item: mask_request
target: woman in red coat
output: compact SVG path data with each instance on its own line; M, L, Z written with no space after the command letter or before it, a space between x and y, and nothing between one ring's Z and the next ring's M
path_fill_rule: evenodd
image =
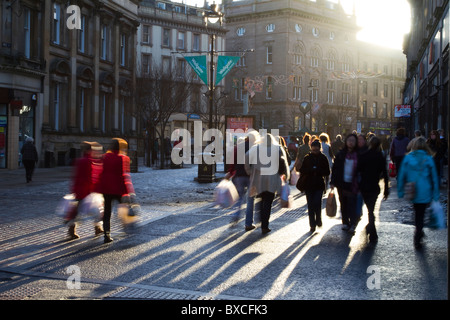
M100 176L99 187L99 192L103 194L104 198L104 213L103 218L104 240L105 244L114 240L110 236L110 222L112 207L112 201L116 200L121 203L130 201L124 199L135 196L134 190L130 175L130 160L128 156L126 156L127 144L125 140L117 138L112 139L111 149L103 156L103 169Z
M92 143L84 141L81 146L81 150L84 155L76 161L75 165L74 174L72 180L71 192L75 195L75 199L79 203L89 195L93 190L93 174ZM75 219L78 213L78 207L76 205L66 218L66 223L70 226L68 231L70 239L77 239L80 237L76 232L77 225ZM95 234L97 235L103 232L101 225L95 224Z

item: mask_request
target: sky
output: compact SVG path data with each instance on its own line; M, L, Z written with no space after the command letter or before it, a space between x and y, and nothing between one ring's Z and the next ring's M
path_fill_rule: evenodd
M358 34L358 39L364 41L375 43L380 45L398 49L402 49L403 38L404 34L409 33L410 27L410 7L407 0L340 0L341 3L347 13L351 14L353 11L353 7L355 7L358 25L364 28ZM203 6L205 0L184 0L184 3L191 5ZM216 0L216 4L221 4L222 0ZM175 2L183 2L183 0L172 0ZM329 0L337 3L339 0Z

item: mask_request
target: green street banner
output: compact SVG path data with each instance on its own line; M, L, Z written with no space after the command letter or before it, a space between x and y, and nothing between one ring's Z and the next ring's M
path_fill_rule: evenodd
M218 56L217 69L216 80L215 84L217 85L225 76L234 66L239 60L241 56Z
M205 84L206 85L208 85L207 64L206 60L206 56L186 56L185 59L200 78Z

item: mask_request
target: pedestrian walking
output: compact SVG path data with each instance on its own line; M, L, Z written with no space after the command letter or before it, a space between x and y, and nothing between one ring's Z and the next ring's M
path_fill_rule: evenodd
M94 189L94 179L97 179L98 171L97 173L98 168L93 169L92 146L91 142L83 141L81 147L82 157L76 160L72 180L71 191L74 195L77 203L64 219L68 227L69 240L72 240L80 238L76 232L77 224L76 220L78 213L79 205ZM94 228L96 236L101 234L103 230L100 225L96 224ZM96 166L100 165L96 159Z
M247 204L246 209L246 213L245 230L248 231L253 229L256 227L253 223L253 214L254 198L248 195L248 191L250 183L250 178L245 169L245 154L250 150L250 141L249 136L238 139L237 145L234 148L234 161L229 167L228 172L225 178L232 180L240 197L232 209L236 210L231 219L232 225L235 225L239 220L241 216L241 206L245 200Z
M319 138L321 146L322 153L326 156L327 159L329 164L329 168L332 168L334 156L330 143L330 141L329 137L327 133L320 133ZM326 190L328 188L329 178L330 173L325 179L326 180L325 185Z
M25 143L22 147L21 151L22 157L22 163L24 164L26 173L26 181L27 183L31 182L35 167L35 165L38 161L38 155L37 150L34 144L34 139L30 137L27 137Z
M358 139L358 154L360 155L368 150L368 147L366 138L363 134L359 134L357 135ZM363 205L364 203L362 195L360 191L359 191L357 195L357 202L356 213L359 218L361 218L363 209Z
M396 137L392 140L392 142L390 146L390 157L391 161L395 164L397 173L399 172L402 162L403 159L407 151L407 147L410 141L410 140L405 134L405 129L403 128L399 128L396 133Z
M261 199L259 207L260 211L262 233L265 234L271 231L269 228L269 220L273 201L276 193L281 193L282 179L288 181L290 177L289 167L287 163L287 158L284 149L281 148L274 136L269 133L262 137L261 143L252 147L246 154L245 169L250 178L250 196L254 196ZM272 161L268 163L262 159L262 155L267 155L272 160L275 156L278 160L278 166L275 173L270 173L273 165ZM272 152L277 152L277 155L272 156Z
M439 179L441 178L441 162L443 159L445 155L445 148L440 137L440 135L438 131L434 130L432 130L428 139L427 138L427 143L432 153L431 154L435 163L436 168Z
M113 138L111 144L111 149L103 156L103 169L100 176L99 189L100 193L102 193L104 198L104 213L103 218L104 240L105 244L114 240L110 237L110 223L112 207L112 202L117 201L121 203L127 203L134 202L135 193L130 174L130 160L126 153L128 146L127 142L125 140L118 138Z
M298 149L296 159L294 166L295 170L300 173L300 169L304 158L310 151L310 140L311 136L307 133L306 132L303 138L303 143Z
M386 160L381 150L381 140L375 136L369 140L368 150L360 154L357 167L357 171L360 177L359 188L363 199L368 209L368 223L365 229L366 233L369 237L369 242L376 242L378 237L375 225L375 221L374 208L380 192L379 180L383 177L384 183L384 200L388 199L389 191L389 178L388 176Z
M431 151L426 142L425 138L420 137L415 139L410 153L406 155L403 161L402 166L398 175L397 184L398 197L401 198L405 197L405 193L409 194L414 207L415 215L415 222L414 245L418 250L423 246L421 242L424 235L423 231L425 210L429 206L430 202L439 200L439 185L437 172L434 160L430 154Z
M329 161L325 155L321 151L321 143L316 140L311 145L311 150L309 154L305 156L300 172L301 175L305 175L305 182L306 186L305 191L307 202L310 228L310 232L314 232L316 228L322 226L321 212L322 210L322 197L326 189L325 178L330 175L330 170Z
M330 188L333 190L335 186L338 191L339 199L341 206L341 210L343 229L354 235L359 219L359 216L357 216L356 212L358 188L357 175L358 150L357 141L357 136L352 133L347 136L344 142L345 143L344 147L335 158L331 175Z
M336 134L335 142L334 140L331 144L331 148L334 156L336 156L339 152L344 146L344 142L342 141L342 137L339 133L337 136Z

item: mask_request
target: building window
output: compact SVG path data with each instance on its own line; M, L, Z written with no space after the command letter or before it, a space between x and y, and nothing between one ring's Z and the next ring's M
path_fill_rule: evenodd
M186 69L185 64L185 60L183 59L178 59L177 62L177 68L176 73L177 71L177 77L182 78L186 77L185 76L185 71Z
M142 54L142 74L147 75L149 75L150 74L151 62L150 63L151 55L149 54Z
M85 89L81 88L79 91L79 96L80 94L79 100L80 98L79 105L79 126L80 132L84 132L84 123L85 97Z
M273 53L272 50L273 52L272 46L268 46L267 49L267 64L272 64L273 59L272 58Z
M373 92L374 96L378 96L378 83L374 83L374 91Z
M120 41L120 64L121 66L125 66L126 62L126 57L127 43L126 34L121 34Z
M150 44L151 40L151 27L148 25L143 25L142 30L142 42L145 44Z
M302 84L302 80L301 76L295 77L294 75L293 82L293 99L296 100L301 100L302 98L302 90L301 86Z
M327 103L332 104L334 103L334 91L327 91Z
M334 53L332 52L331 51L328 55L327 64L327 70L333 70L335 69L335 65L336 57Z
M266 99L272 99L273 80L272 77L268 76L266 79Z
M29 9L25 7L24 12L24 42L25 40L24 53L25 57L29 59L31 55L31 14Z
M376 119L378 115L377 112L378 114L377 106L377 102L373 102L372 111L374 119L375 117Z
M275 25L273 24L268 24L266 27L266 31L269 32L273 32L275 29Z
M199 51L200 49L200 34L194 34L193 37L193 51Z
M311 52L311 67L319 67L320 52L319 51L317 48L313 48Z
M165 29L167 28L163 29L163 33L162 46L167 47L171 46L170 45L170 29Z
M368 84L367 86L367 81L363 81L362 84L362 92L363 94L367 94L367 90Z
M178 32L178 36L177 47L179 49L185 49L185 33L183 32Z
M80 27L81 27L78 31L78 51L82 53L85 53L85 49L86 33L86 16L84 15L81 16Z
M384 84L384 90L383 94L386 99L388 96L388 87L390 87L386 84Z
M382 113L382 117L383 119L387 119L388 117L388 107L387 103L384 103L383 106Z
M157 2L157 8L159 9L166 10L166 3L161 2Z
M363 117L367 117L367 102L368 101L364 100L362 106L362 113Z
M60 38L61 18L61 8L60 4L56 3L54 3L53 8L53 16L52 35L52 42L55 44L60 44Z
M108 28L106 25L102 25L101 30L101 45L100 47L101 51L100 53L101 59L106 60L107 60L108 56L107 57L108 39Z
M237 29L236 33L238 36L242 36L244 35L246 30L244 29L246 28L241 27Z
M53 102L54 122L54 130L58 131L60 127L59 125L60 111L60 85L57 83L55 83L54 89Z
M342 66L343 72L348 72L350 71L351 59L348 55L345 55L344 57L344 61Z
M121 122L120 129L122 134L126 133L125 132L125 98L122 96L120 100L120 118Z
M348 105L349 103L349 94L348 92L344 92L342 95L342 104L344 105Z
M106 103L107 103L106 99L106 94L104 93L102 94L101 105L101 112L100 116L101 126L101 130L103 133L106 132Z
M233 79L235 92L235 100L238 101L242 101L243 99L245 87L245 78L240 78L242 79Z

